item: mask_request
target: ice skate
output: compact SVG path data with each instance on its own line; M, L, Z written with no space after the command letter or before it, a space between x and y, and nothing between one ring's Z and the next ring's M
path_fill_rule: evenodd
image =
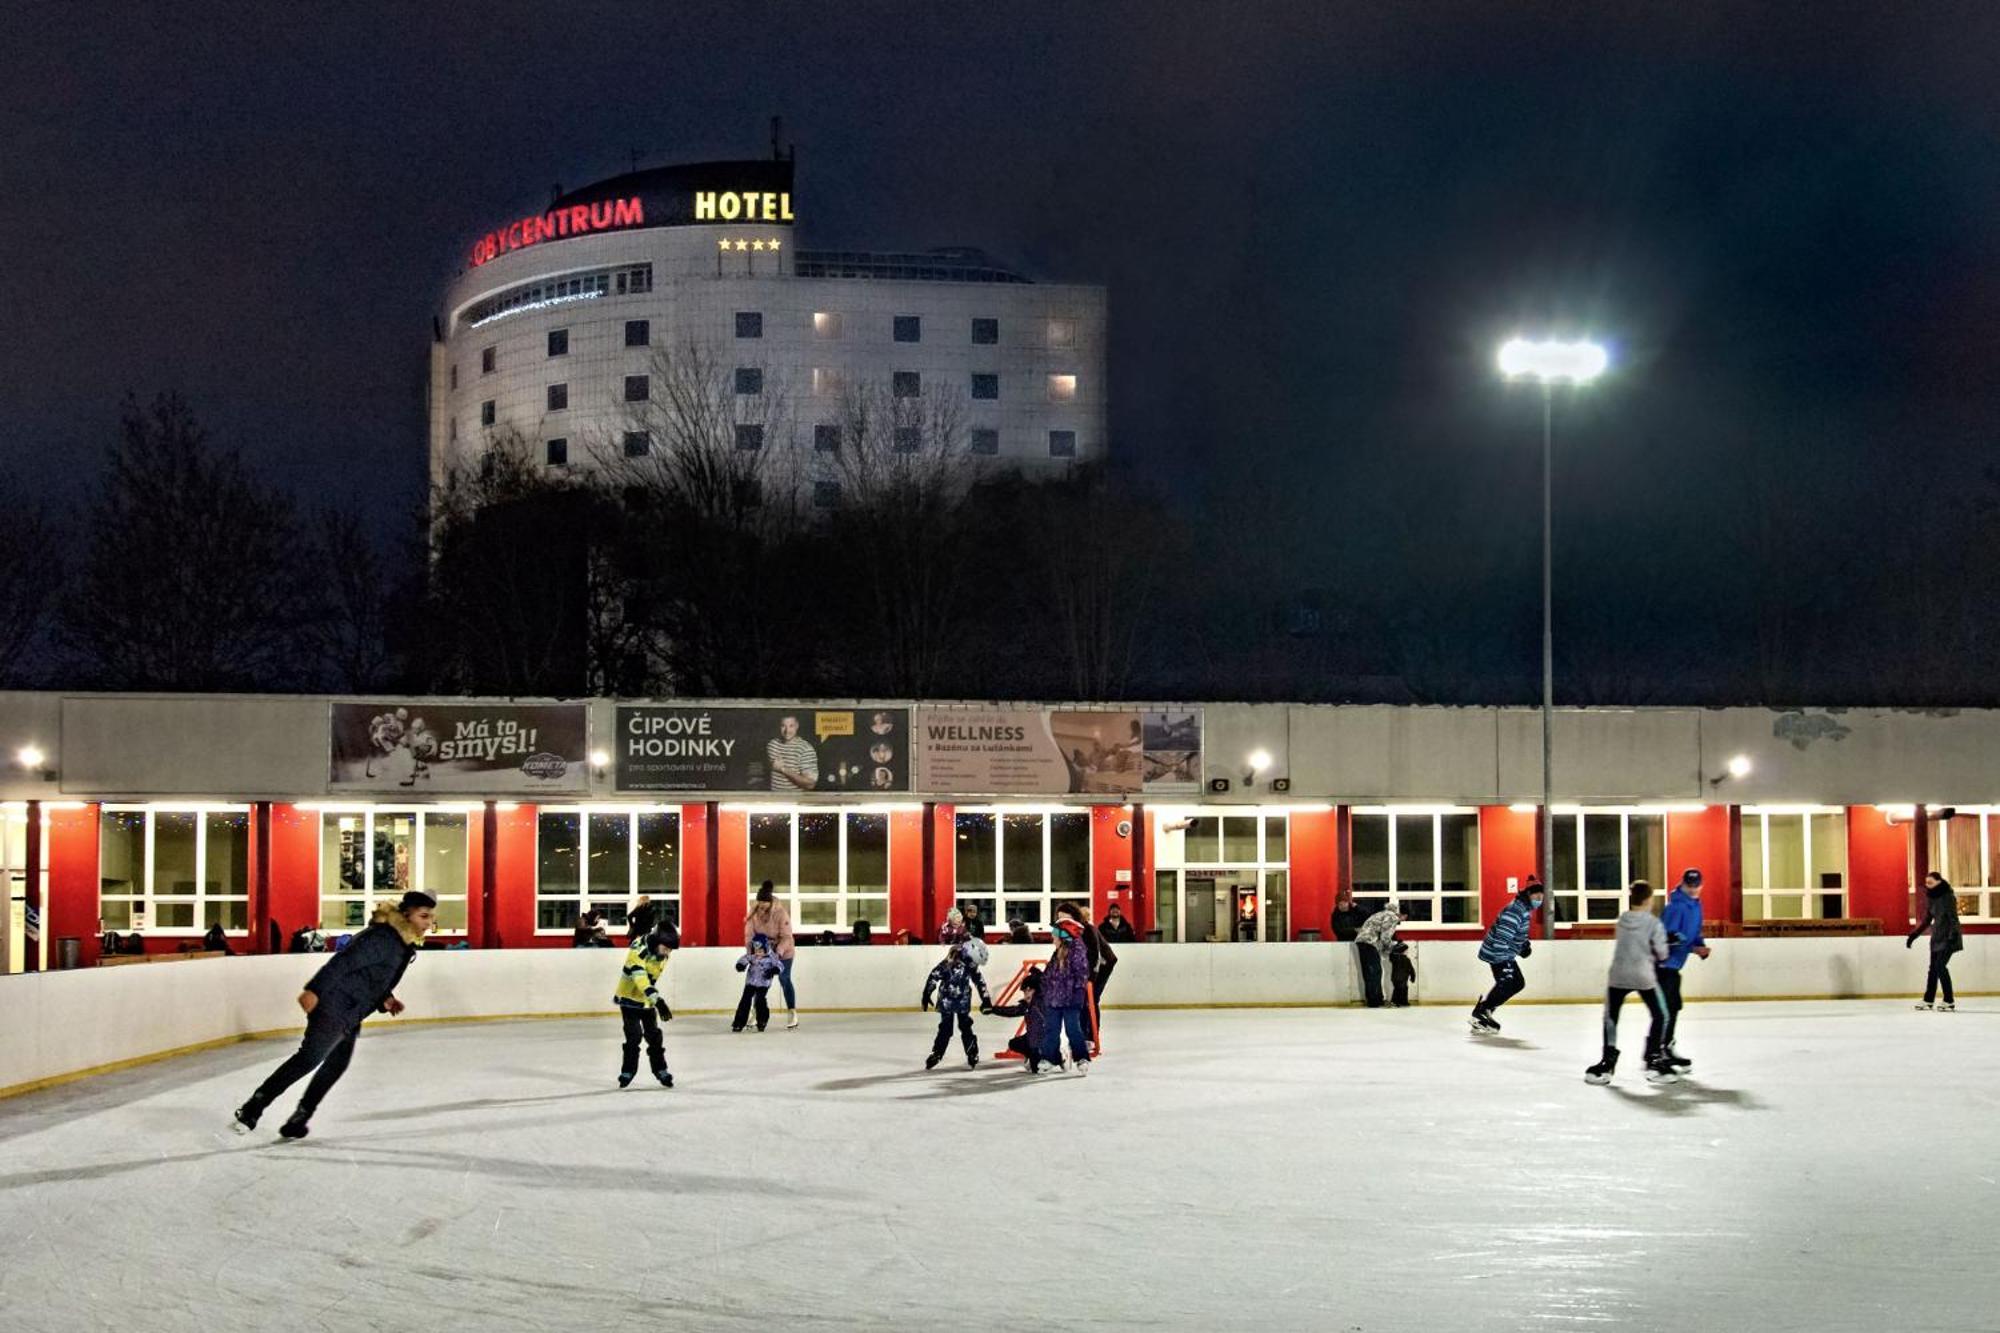
M1684 1073L1692 1069L1693 1063L1691 1059L1680 1055L1674 1047L1668 1046L1663 1053L1663 1058L1678 1072Z
M294 1112L294 1114L284 1122L279 1131L281 1137L292 1140L304 1139L309 1133L309 1116L302 1112Z
M1914 1005L1915 1009L1919 1011L1932 1011L1936 1006L1930 1002L1919 1002Z
M1600 1086L1611 1083L1620 1054L1616 1048L1606 1048L1600 1061L1585 1071L1585 1080L1588 1084Z
M255 1129L261 1116L262 1107L253 1101L247 1102L233 1113L231 1127L239 1135L247 1134Z
M674 1080L672 1074L667 1069L661 1069L656 1071L656 1076L662 1087L670 1089L674 1087Z
M1501 1031L1501 1026L1489 1011L1482 1009L1474 1009L1470 1021L1471 1030L1477 1033L1497 1033Z
M634 1072L630 1071L621 1071L617 1078L617 1086L622 1089L629 1087L635 1076Z
M926 1070L935 1070L941 1059L941 1055L934 1053L926 1058L925 1063Z
M979 1062L979 1056L976 1054L968 1054L967 1059L967 1067L977 1069Z
M1647 1067L1647 1082L1657 1084L1670 1084L1680 1081L1680 1074L1664 1057L1656 1057Z
M1936 1005L1936 1012L1950 1013L1955 1012L1955 1002L1942 1002Z
M796 1010L787 1010L787 1021L785 1026L788 1030L799 1028L799 1018Z
M1091 1062L1087 1059L1072 1062L1071 1072L1080 1077L1088 1074Z

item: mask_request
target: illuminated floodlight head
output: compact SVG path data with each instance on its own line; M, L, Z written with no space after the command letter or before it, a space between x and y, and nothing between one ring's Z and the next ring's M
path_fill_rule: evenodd
M1608 352L1602 345L1588 339L1572 341L1526 339L1517 337L1509 340L1499 348L1497 363L1501 373L1509 379L1533 378L1547 385L1562 382L1580 385L1589 383L1601 375L1608 366Z
M589 752L588 759L591 767L600 770L608 767L612 761L612 757L608 750L601 748L596 748Z
M39 746L32 744L22 746L17 752L16 759L20 766L27 769L41 769L46 761L46 754Z
M1260 748L1247 755L1247 764L1252 773L1260 773L1272 766L1273 760L1271 753L1265 749Z
M1729 759L1726 766L1728 774L1731 778L1740 780L1746 777L1751 773L1753 766L1751 759L1746 754L1738 754Z

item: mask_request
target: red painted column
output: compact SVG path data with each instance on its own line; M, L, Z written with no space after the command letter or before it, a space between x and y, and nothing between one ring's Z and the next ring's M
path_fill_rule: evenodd
M926 871L924 853L927 824L924 809L904 809L890 812L889 921L875 933L875 938L886 943L892 941L896 929L910 929L921 938L926 918L925 891Z
M1910 928L1910 872L1911 840L1917 826L1912 822L1894 824L1875 806L1850 806L1846 813L1848 865L1847 874L1849 916L1880 919L1884 935L1903 934Z
M322 812L290 804L272 803L267 818L269 861L266 870L265 918L279 925L282 948L288 948L292 933L319 923L320 917L318 866Z
M36 973L41 971L41 942L46 930L46 908L43 871L45 860L43 828L44 812L42 801L30 800L26 805L24 892L25 902L23 956L23 972ZM11 902L1 905L11 913Z
M1335 809L1303 810L1291 813L1289 847L1291 904L1288 939L1299 940L1305 930L1314 930L1320 940L1331 940L1330 916L1340 880L1339 817Z
M743 924L754 887L749 884L748 849L748 812L742 809L729 810L716 808L712 843L715 853L714 873L710 888L710 899L714 912L711 943L728 948L741 949Z
M683 947L698 947L711 943L707 933L712 919L709 900L709 887L712 877L710 826L710 804L694 803L681 806L680 931Z
M251 836L249 854L249 872L247 925L249 936L246 952L253 954L268 954L273 952L269 937L270 802L255 801L251 803Z
M69 936L81 940L80 966L93 966L98 962L101 927L99 908L99 806L91 804L80 807L56 808L41 806L47 817L46 841L47 889L42 930L52 969L58 961L59 941Z
M1698 812L1670 813L1666 816L1666 885L1656 887L1668 893L1687 868L1700 869L1703 876L1702 904L1705 930L1714 924L1740 921L1740 877L1738 842L1732 834L1731 806L1715 805Z
M571 941L563 934L544 938L536 936L537 832L537 806L520 804L511 806L497 805L494 810L495 838L490 850L493 860L489 872L493 885L493 925L491 933L494 947L567 947Z
M1139 939L1143 940L1152 927L1153 907L1153 884L1150 816L1143 803L1135 803L1131 815L1131 891L1124 912Z
M932 861L930 869L932 884L932 897L926 908L920 938L931 939L956 897L956 806L937 802L932 808ZM1004 930L1005 922L990 923Z
M1508 884L1510 877L1520 884L1537 871L1540 830L1539 809L1515 810L1508 806L1481 806L1478 813L1480 841L1480 912L1482 925L1489 925L1515 894Z
M1089 910L1093 922L1103 919L1112 901L1129 904L1129 885L1118 880L1118 871L1131 871L1129 837L1120 838L1117 827L1131 818L1131 807L1120 805L1096 805L1091 807L1091 876Z

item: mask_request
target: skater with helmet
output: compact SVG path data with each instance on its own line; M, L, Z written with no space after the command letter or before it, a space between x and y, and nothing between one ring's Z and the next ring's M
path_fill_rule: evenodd
M1045 970L1040 997L1046 1008L1046 1016L1042 1060L1047 1067L1061 1067L1062 1039L1067 1033L1072 1067L1079 1074L1087 1073L1092 1053L1085 1031L1084 1012L1090 993L1091 966L1081 922L1065 914L1055 921L1056 950Z
M1925 875L1926 901L1924 918L1906 937L1906 948L1911 947L1926 930L1931 932L1930 961L1923 1001L1916 1006L1920 1010L1955 1012L1955 1000L1949 969L1950 957L1964 947L1959 920L1956 896L1951 884L1935 871ZM1937 998L1942 987L1942 1000Z
M1545 889L1539 877L1530 875L1512 900L1500 912L1484 937L1478 952L1479 959L1488 964L1494 979L1494 985L1487 995L1475 1004L1471 1017L1471 1026L1474 1032L1497 1033L1502 1029L1492 1013L1524 989L1525 983L1517 960L1532 954L1531 933L1533 913L1544 905Z
M1671 952L1665 927L1648 907L1654 891L1644 880L1633 882L1628 891L1628 909L1617 920L1615 949L1609 975L1602 1025L1603 1046L1600 1061L1586 1070L1584 1079L1595 1086L1610 1083L1618 1062L1617 1033L1620 1011L1626 996L1637 994L1645 1002L1651 1019L1645 1050L1647 1081L1667 1084L1678 1080L1678 1073L1665 1057L1665 1036L1669 1014L1658 989L1657 970Z
M978 1067L979 1051L971 1016L971 992L977 989L983 1011L991 1008L991 998L979 967L975 947L982 950L984 946L973 939L965 939L947 947L944 958L932 969L925 984L921 1004L927 1012L935 1000L939 1021L932 1052L925 1062L926 1069L934 1069L942 1059L950 1041L954 1021L959 1029L968 1067Z
M1703 934L1703 876L1699 868L1689 867L1669 895L1661 917L1661 924L1666 931L1670 949L1667 959L1658 965L1658 985L1667 1010L1664 1056L1677 1070L1684 1071L1692 1067L1692 1061L1680 1055L1676 1046L1678 1021L1682 1007L1682 970L1690 955L1707 960L1711 952Z
M662 1086L670 1089L675 1085L664 1055L661 1024L672 1019L671 1011L658 989L659 978L673 949L679 945L678 936L673 926L667 923L634 940L625 957L614 996L623 1027L622 1063L616 1084L626 1089L636 1076L639 1050L643 1038L651 1071Z

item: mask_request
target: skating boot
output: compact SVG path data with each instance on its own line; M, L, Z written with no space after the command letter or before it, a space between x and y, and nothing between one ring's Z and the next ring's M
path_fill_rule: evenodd
M281 1137L293 1140L304 1139L309 1133L309 1113L302 1111L295 1111L280 1128L279 1133Z
M1955 1012L1955 1002L1941 1002L1936 1007L1936 1011L1947 1013Z
M635 1071L621 1071L617 1078L617 1086L622 1089L629 1087L633 1081L635 1076Z
M977 1068L979 1063L979 1056L975 1053L967 1055L967 1064L968 1068Z
M1599 1086L1609 1084L1615 1072L1620 1053L1616 1048L1605 1047L1600 1061L1585 1071L1585 1081L1590 1084Z
M232 1128L239 1135L249 1133L255 1129L260 1119L264 1107L254 1099L246 1102L233 1113Z
M934 1070L941 1059L941 1055L933 1053L925 1059L925 1066L926 1070Z
M1671 1084L1681 1080L1678 1072L1665 1056L1661 1055L1648 1062L1646 1078L1649 1083L1662 1084Z
M787 1030L799 1028L799 1019L796 1009L787 1011L788 1015L786 1025Z
M664 1088L670 1089L674 1087L674 1080L671 1072L663 1068L655 1072L657 1079Z
M1083 1076L1087 1075L1090 1069L1091 1061L1087 1059L1083 1059L1072 1062L1072 1072L1078 1076Z
M1489 1011L1482 1008L1475 1008L1470 1019L1472 1031L1480 1033L1497 1033L1501 1031L1501 1026Z
M1678 1071L1684 1073L1692 1069L1693 1061L1680 1055L1674 1047L1670 1046L1665 1049L1663 1054L1666 1061Z
M1914 1008L1919 1011L1932 1011L1935 1007L1933 1003L1926 1001L1916 1002Z

